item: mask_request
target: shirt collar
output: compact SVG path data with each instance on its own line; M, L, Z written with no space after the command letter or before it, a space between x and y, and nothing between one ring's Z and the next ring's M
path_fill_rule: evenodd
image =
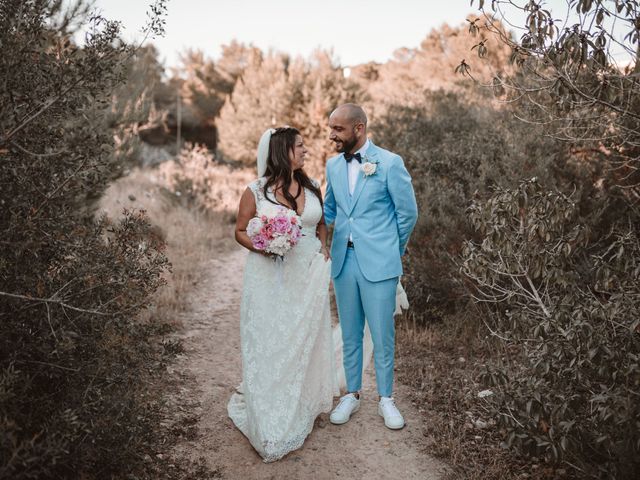
M368 137L364 145L356 152L353 153L359 153L363 159L366 152L369 147L370 143Z

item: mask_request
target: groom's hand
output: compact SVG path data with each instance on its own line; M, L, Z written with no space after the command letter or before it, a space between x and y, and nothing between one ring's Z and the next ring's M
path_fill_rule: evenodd
M320 253L322 253L324 257L325 261L327 261L331 260L331 256L329 250L326 246L325 246L321 248Z

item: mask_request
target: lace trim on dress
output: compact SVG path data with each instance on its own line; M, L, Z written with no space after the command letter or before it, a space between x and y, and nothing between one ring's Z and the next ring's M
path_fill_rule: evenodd
M285 256L285 261L277 263L266 257L249 252L245 266L240 314L241 347L243 368L242 391L232 395L228 405L229 416L266 462L272 462L300 447L312 429L316 417L321 413L330 411L334 395L338 394L334 347L331 326L329 296L330 265L319 252L320 243L315 234L315 229L322 216L322 206L314 194L307 197L301 217L302 230L309 233ZM248 185L254 194L257 208L264 201L264 176Z

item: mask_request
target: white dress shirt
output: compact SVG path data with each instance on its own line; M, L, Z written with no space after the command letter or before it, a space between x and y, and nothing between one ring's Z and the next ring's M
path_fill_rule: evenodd
M350 195L353 195L359 174L362 165L354 159L348 163L348 173L349 191ZM369 140L367 139L364 145L356 152L353 154L359 153L363 159L364 155L370 144Z
M362 165L357 160L353 159L352 161L347 164L348 170L348 174L349 194L353 195ZM365 143L358 151L354 152L354 156L356 153L360 153L361 157L364 158L364 155L370 144L368 138ZM351 233L348 240L353 241ZM351 218L350 221L354 221Z

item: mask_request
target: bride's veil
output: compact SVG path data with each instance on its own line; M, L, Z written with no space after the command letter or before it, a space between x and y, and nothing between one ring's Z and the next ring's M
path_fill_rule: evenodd
M258 177L264 176L267 167L267 163L270 141L272 135L276 130L272 128L268 128L262 135L259 141L257 151L257 171Z

